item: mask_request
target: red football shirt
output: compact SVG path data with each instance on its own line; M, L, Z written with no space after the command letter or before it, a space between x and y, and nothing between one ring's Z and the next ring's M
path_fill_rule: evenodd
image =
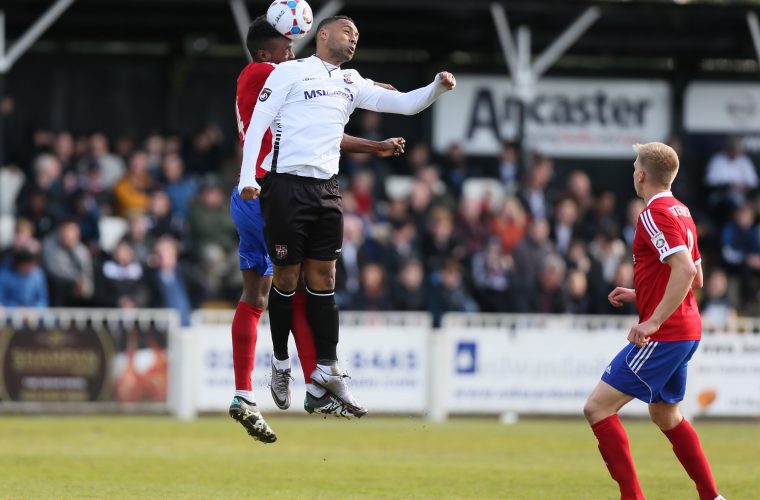
M252 114L259 95L269 75L276 66L270 63L251 62L241 72L237 80L236 103L236 111L240 143L242 147L245 137L245 133L251 120ZM256 165L256 178L262 178L267 172L260 167L264 158L270 153L272 146L272 136L271 131L267 130L263 138L260 152Z
M633 243L634 263L634 284L636 292L636 303L641 322L650 318L663 296L672 269L663 261L666 257L680 251L688 251L695 264L701 264L701 258L697 243L697 230L688 208L669 192L662 192L651 198L645 210L640 214ZM693 291L691 287L684 300L650 339L656 341L700 340L701 336L701 319Z

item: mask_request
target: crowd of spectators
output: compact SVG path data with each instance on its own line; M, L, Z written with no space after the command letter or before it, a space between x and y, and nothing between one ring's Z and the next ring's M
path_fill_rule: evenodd
M535 152L526 153L507 143L487 169L467 157L460 145L452 145L444 155L435 157L425 142L409 147L402 168L370 155L346 154L341 169L345 218L344 244L336 275L336 298L343 310L431 311L437 323L444 312L516 312L592 314L636 314L632 304L614 310L605 297L614 286L633 287L631 248L637 218L644 205L632 195L622 200L612 191L596 189L586 170L576 169L558 176L552 159ZM240 293L236 232L228 211L228 198L236 179L239 154L225 154L224 140L217 126L208 126L189 139L155 133L139 138L127 135L109 139L103 133L75 136L68 132L37 131L33 138L33 154L25 164L10 164L0 168L0 215L14 223L0 256L0 306L167 307L177 309L186 325L194 308L233 306ZM705 317L723 322L740 314L760 314L760 231L755 193L758 183L755 167L735 140L706 165L703 202L692 210L698 217L700 243L707 268L706 287L700 294ZM367 112L358 117L357 135L382 140L380 115Z

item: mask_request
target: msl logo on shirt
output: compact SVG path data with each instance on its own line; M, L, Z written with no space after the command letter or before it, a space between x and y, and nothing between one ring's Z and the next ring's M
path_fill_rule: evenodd
M330 96L334 95L346 98L353 103L354 97L353 92L348 88L342 88L344 89L335 90L317 89L309 91L309 90L304 91L304 100L308 100L313 98L325 96Z

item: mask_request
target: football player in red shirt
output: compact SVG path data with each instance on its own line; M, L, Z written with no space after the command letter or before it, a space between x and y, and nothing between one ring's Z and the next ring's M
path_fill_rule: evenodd
M626 434L618 417L618 411L635 397L648 404L651 419L672 443L673 451L695 484L701 500L723 499L718 492L707 460L696 432L679 412L679 403L684 398L688 362L698 347L701 336L701 320L692 288L702 288L703 278L695 224L688 208L671 195L671 185L678 172L679 160L674 150L661 142L634 145L637 157L634 163L633 181L636 194L645 201L646 207L639 216L633 244L634 262L634 289L617 287L607 297L612 306L619 307L625 302L635 303L639 313L640 323L631 328L628 337L629 342L607 367L600 381L585 403L584 413L599 443L599 449L613 479L618 482L622 499L644 499L635 470Z
M244 198L239 195L236 185L232 192L230 210L239 234L240 267L243 279L243 293L237 306L232 325L233 360L236 390L229 412L231 417L242 424L254 439L267 443L274 442L277 436L264 420L255 403L251 384L258 322L267 304L272 282L272 266L264 238L264 223L258 199ZM292 41L279 33L261 16L253 21L248 32L246 43L254 61L246 66L237 78L236 111L241 146L256 103L265 82L277 63L293 59ZM304 297L297 294L292 302L291 325L306 384L310 383L309 376L316 366L316 354L312 333L307 322ZM271 393L278 407L285 409L290 406L290 362L288 354L288 337L278 338L273 337L273 347ZM344 135L341 149L352 152L371 153L381 157L397 156L404 153L405 141L399 137L377 142ZM310 412L344 416L343 405L328 392ZM267 172L259 167L272 148L272 135L268 130L262 141L262 148L257 162L256 177L260 178ZM376 84L388 88L393 88L386 84Z

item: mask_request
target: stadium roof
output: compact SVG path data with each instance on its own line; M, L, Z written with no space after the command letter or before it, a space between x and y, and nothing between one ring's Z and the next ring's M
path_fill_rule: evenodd
M760 12L760 0L652 0L642 1L628 0L585 1L575 0L502 0L511 28L523 25L531 27L533 53L539 52L589 6L596 5L602 8L602 15L560 61L560 67L592 67L671 70L716 70L760 72L746 17L748 11ZM35 52L157 54L203 53L213 56L241 56L239 40L229 3L224 0L77 0L33 46ZM356 61L450 62L459 65L505 65L489 8L492 2L488 0L346 0L341 13L353 16L362 34ZM12 42L52 4L54 0L3 0L8 37ZM247 6L252 15L263 12L269 1L247 1ZM309 0L317 12L328 0Z

